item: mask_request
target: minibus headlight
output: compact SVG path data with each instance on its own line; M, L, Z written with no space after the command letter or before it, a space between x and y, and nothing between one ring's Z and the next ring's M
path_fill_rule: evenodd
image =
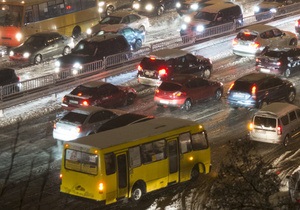
M273 8L271 9L270 10L271 13L276 13L277 11L277 9L275 8Z

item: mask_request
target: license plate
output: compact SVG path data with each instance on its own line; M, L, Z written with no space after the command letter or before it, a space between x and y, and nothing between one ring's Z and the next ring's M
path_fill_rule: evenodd
M270 70L269 69L261 68L260 70L261 72L270 73Z
M263 133L263 134L267 132L264 130L256 130L256 133Z
M150 71L145 71L145 75L149 76L153 76L154 73Z
M78 104L78 101L74 100L69 100L70 103L74 104Z
M160 100L160 103L163 104L169 104L169 101L165 100Z

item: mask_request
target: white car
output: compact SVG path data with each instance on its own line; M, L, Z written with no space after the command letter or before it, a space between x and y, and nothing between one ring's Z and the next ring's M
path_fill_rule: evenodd
M149 18L145 16L140 15L136 13L127 11L123 10L125 11L117 11L109 15L102 19L99 23L92 27L87 30L87 34L89 35L93 35L97 33L102 30L102 28L107 26L108 25L119 24L123 24L131 28L136 29L143 31L147 31L149 29L150 25Z
M288 31L283 31L275 27L268 25L261 24L257 24L242 29L237 35L234 39L232 43L233 49L233 53L240 56L253 56L260 55L266 47L273 48L280 48L290 46L296 46L298 41L296 34Z
M60 141L71 141L84 136L90 135L96 133L99 127L105 122L127 112L115 109L107 109L99 107L91 106L87 106L89 107L85 107L74 109L66 114L54 124L53 131L53 138Z

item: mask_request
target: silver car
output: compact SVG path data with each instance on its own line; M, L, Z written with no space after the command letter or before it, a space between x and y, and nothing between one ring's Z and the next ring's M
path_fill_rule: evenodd
M268 25L261 24L257 24L242 29L237 35L234 39L232 43L233 49L233 53L240 56L253 56L260 55L266 47L275 47L273 48L280 47L278 48L289 46L296 46L298 41L296 34L288 31L283 31L275 27Z
M99 0L98 6L99 8L98 10L101 16L103 17L109 15L114 11L119 9L127 7L129 8L131 6L132 0Z
M90 135L96 133L98 129L103 123L120 115L126 113L125 111L113 109L105 109L100 107L90 106L88 107L84 107L75 109L71 111L66 114L59 120L54 124L53 133L53 138L57 140L64 141L71 141L84 136Z
M145 16L140 15L136 13L128 11L117 11L109 15L104 18L97 24L88 29L87 32L88 35L94 35L103 29L103 27L107 27L109 25L119 24L123 24L131 28L136 29L143 31L147 31L149 29L150 25L149 18Z

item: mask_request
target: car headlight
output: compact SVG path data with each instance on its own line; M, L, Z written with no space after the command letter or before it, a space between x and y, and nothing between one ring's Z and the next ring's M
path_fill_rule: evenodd
M179 2L177 2L175 6L177 7L175 8L181 8L181 3Z
M182 30L186 30L187 28L187 24L182 24L181 27Z
M191 22L191 17L188 15L187 15L183 17L184 22L189 23Z
M81 64L77 62L78 63L74 63L73 68L78 69L82 69L82 65Z
M259 12L260 10L259 6L255 6L254 8L254 12Z
M22 37L22 34L21 33L17 33L15 36L17 40L17 41L21 41Z
M60 67L61 64L60 61L55 61L55 67Z
M152 11L154 8L155 7L151 4L147 4L145 7L146 10L148 11Z
M195 3L191 4L190 8L195 11L199 8L198 3Z
M105 4L105 2L104 1L100 1L98 4L99 7L103 7Z
M104 11L104 9L102 8L98 8L98 12L101 13L105 12Z
M199 25L196 27L196 31L200 32L204 31L204 26L203 25Z
M90 35L92 34L92 29L90 28L88 28L86 32L89 36Z
M24 58L29 58L30 54L31 53L25 52L23 55Z
M14 52L12 50L9 52L9 56L14 56Z
M275 8L273 8L271 9L270 10L271 13L276 13L277 11L277 9Z
M138 3L134 3L133 5L133 9L139 9L140 8L140 4Z

